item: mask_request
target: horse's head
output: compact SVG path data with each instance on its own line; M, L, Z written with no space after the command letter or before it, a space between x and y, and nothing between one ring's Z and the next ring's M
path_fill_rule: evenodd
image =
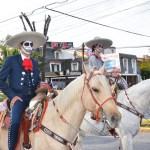
M91 72L86 72L85 75L84 83L83 96L85 96L86 97L82 98L83 104L87 110L91 111L92 113L97 114L102 110L106 116L106 117L109 122L111 127L113 127L113 128L117 126L121 118L121 115L117 108L114 98L112 95L111 89L107 78L104 74L104 69L102 68L103 69L93 71Z

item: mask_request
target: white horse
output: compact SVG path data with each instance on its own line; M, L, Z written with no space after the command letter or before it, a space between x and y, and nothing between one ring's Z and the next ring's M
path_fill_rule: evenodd
M117 99L118 103L121 104L119 103L123 104L122 106L121 108L119 105L118 108L121 113L121 117L122 115L121 121L119 124L118 128L116 128L116 130L120 138L121 142L121 146L122 150L132 150L134 149L133 144L133 137L138 134L140 128L140 124L142 115L145 116L149 113L150 113L150 79L147 79L129 88L125 91L122 91L118 94ZM82 124L81 125L81 129L84 130L85 133L90 133L99 135L102 133L103 129L103 123L97 123L93 121L86 114L86 117ZM82 137L80 137L80 143L82 143ZM127 109L123 108L122 107L125 107L127 106ZM97 133L94 132L98 131L97 132ZM89 123L86 122L88 121Z
M48 106L43 117L39 131L35 133L31 134L32 150L48 150L46 149L55 150L70 150L70 146L72 146L79 130L79 128L86 112L86 110L96 114L100 109L104 109L103 110L112 127L116 127L119 123L121 116L120 112L119 112L111 94L111 89L108 82L107 78L103 74L103 70L86 73L77 78L68 85L57 97L52 100L48 102ZM7 148L6 130L2 129L0 135L0 150L6 150ZM31 106L30 105L28 110L32 109L35 104Z

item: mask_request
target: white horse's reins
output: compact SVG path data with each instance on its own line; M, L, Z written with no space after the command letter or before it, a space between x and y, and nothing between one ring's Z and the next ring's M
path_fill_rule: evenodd
M129 103L133 108L127 106L117 101L116 102L117 105L122 108L125 109L130 112L139 117L140 117L141 121L140 122L141 124L142 118L145 116L143 114L138 111L131 101L125 88L124 91L124 92L126 96ZM123 80L121 79L122 84L123 84ZM115 82L117 83L117 79Z

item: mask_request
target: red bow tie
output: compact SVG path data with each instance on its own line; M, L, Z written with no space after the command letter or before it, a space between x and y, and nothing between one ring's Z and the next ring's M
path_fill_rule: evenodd
M23 61L22 66L25 71L32 71L32 66L33 68L32 61L33 60L25 58Z

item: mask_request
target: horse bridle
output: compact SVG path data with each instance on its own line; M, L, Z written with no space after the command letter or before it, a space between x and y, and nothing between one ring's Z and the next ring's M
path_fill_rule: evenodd
M107 99L103 101L104 102L100 104L94 95L90 86L89 82L91 79L93 77L97 75L101 75L103 74L99 73L94 74L94 71L91 71L88 77L87 76L86 72L85 75L83 89L81 97L81 100L84 107L86 108L83 102L83 97L82 99L85 87L85 84L90 92L92 99L97 106L98 104L98 107L96 111L96 121L99 121L100 120L99 113L102 108L103 110L103 105L109 101L110 100L115 100L113 96L108 97Z
M123 90L129 103L132 107L132 108L125 105L124 104L117 101L116 102L117 105L122 108L126 110L139 117L141 121L140 122L141 125L142 117L143 119L144 115L138 111L131 101L125 88L124 90ZM117 80L119 79L115 79L115 84L117 84ZM122 78L121 80L122 84L123 84Z

